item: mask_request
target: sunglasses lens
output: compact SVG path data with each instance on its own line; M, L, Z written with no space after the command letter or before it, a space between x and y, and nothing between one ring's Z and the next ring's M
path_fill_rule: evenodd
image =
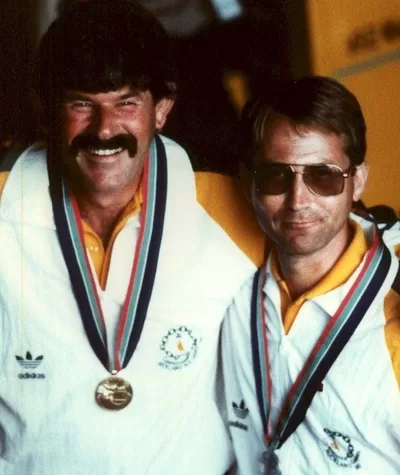
M256 170L254 178L256 188L258 192L266 195L279 195L287 192L292 185L294 173L301 173L305 183L312 192L320 196L333 196L343 193L345 178L342 170L337 167L330 165L308 165L304 167L303 172L294 172L290 165L278 164L268 164L263 166Z
M341 194L344 188L344 179L342 171L340 169L327 165L318 165L314 166L309 166L305 168L304 178L305 182L314 193L321 196L331 196Z
M279 164L275 165L266 165L255 172L255 185L258 192L267 195L277 195L285 193L289 189L293 172L289 166Z

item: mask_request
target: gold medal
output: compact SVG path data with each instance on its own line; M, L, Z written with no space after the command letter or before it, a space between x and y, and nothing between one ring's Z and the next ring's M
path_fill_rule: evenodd
M122 378L115 376L111 376L106 378L100 382L96 389L95 397L98 404L105 409L114 410L119 410L124 408L131 402L133 395L133 391L130 383Z

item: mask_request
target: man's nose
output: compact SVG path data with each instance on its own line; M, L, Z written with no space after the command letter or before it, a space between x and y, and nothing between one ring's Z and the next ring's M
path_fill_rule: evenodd
M292 177L292 181L288 193L288 202L291 209L295 210L305 208L309 205L312 193L309 189L304 180L304 175L300 172L295 172Z
M118 115L114 108L104 107L98 107L95 111L92 117L90 128L92 133L96 134L101 140L106 140L116 135L120 132L120 125Z

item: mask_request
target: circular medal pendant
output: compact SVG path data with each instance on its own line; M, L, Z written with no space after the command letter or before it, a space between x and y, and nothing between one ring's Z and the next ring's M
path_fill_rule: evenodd
M279 468L279 462L278 458L276 454L273 450L266 450L261 456L259 460L259 473L263 474L272 475L281 475L281 472Z
M116 376L111 376L101 381L96 389L95 397L98 404L105 409L114 410L119 410L124 408L131 402L133 394L132 388L128 381Z

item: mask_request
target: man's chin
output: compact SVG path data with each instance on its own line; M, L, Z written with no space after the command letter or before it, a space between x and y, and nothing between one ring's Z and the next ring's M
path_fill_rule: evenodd
M292 237L283 241L281 240L279 241L278 246L280 248L280 252L288 256L308 256L313 254L317 252L322 249L324 245L322 241L315 241L306 236L295 236L297 237Z

